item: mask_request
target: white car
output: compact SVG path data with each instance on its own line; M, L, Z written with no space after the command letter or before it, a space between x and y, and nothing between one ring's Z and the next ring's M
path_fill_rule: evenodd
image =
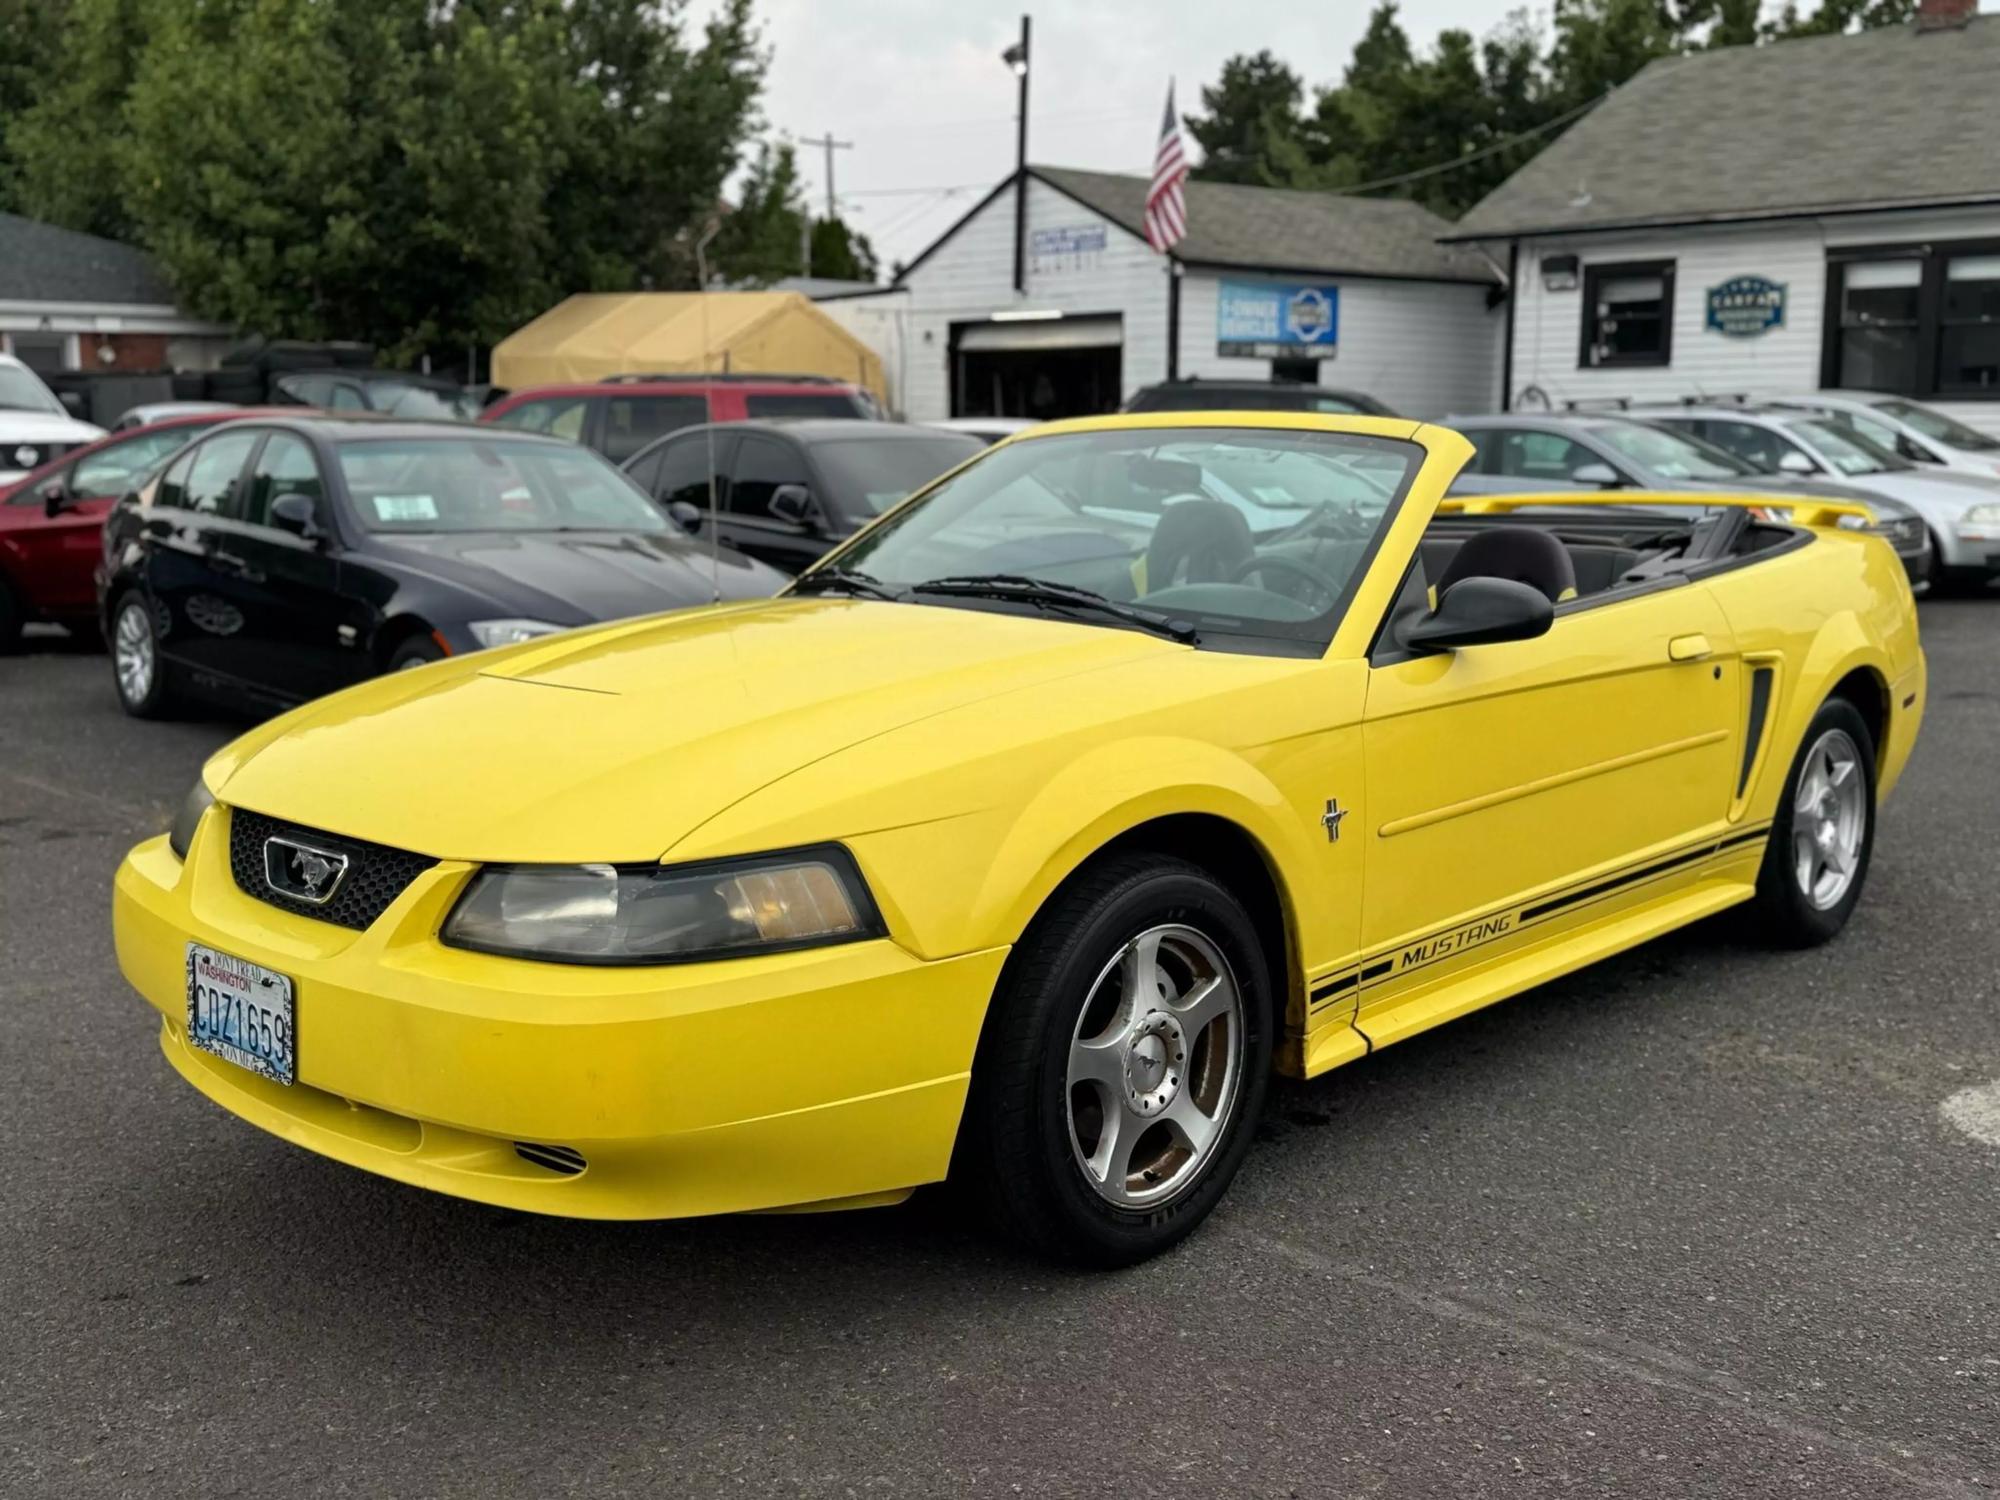
M1900 396L1867 392L1828 391L1781 398L1773 404L1811 410L1852 428L1870 441L1912 462L1990 477L2000 475L2000 439L1987 435L1933 408Z
M71 417L58 399L31 369L12 356L0 354L0 486L10 485L26 473L85 444L105 436L104 429Z
M1930 583L1959 582L1979 586L2000 575L2000 475L1919 466L1880 446L1828 414L1769 404L1637 408L1630 414L1683 431L1723 448L1766 473L1790 475L1809 481L1819 477L1873 491L1907 505L1923 518L1932 542Z

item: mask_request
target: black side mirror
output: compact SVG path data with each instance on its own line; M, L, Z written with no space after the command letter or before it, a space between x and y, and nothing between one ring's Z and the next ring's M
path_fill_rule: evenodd
M293 492L279 495L271 502L268 515L272 525L309 541L317 540L323 534L318 521L317 510L312 497L301 493Z
M65 390L58 393L58 400L71 417L80 420L89 420L89 401L85 392L74 390Z
M71 495L62 479L58 477L48 480L39 491L42 500L46 517L52 519L75 504L75 497Z
M1533 638L1547 633L1553 622L1553 605L1544 593L1529 585L1501 578L1476 576L1464 578L1445 591L1436 608L1405 631L1404 644L1416 650L1448 650L1469 646Z
M775 518L814 530L823 529L823 517L809 489L804 484L780 484L773 489L769 504L770 512Z

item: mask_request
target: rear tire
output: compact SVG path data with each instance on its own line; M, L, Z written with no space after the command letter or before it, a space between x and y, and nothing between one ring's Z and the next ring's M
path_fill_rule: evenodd
M1000 1230L1044 1256L1103 1267L1131 1264L1163 1251L1192 1231L1220 1200L1249 1148L1271 1066L1273 1010L1269 965L1252 920L1234 896L1199 866L1159 854L1117 856L1083 872L1054 896L1010 958L982 1035L953 1176Z
M399 644L390 654L386 670L391 673L420 667L445 658L446 653L428 634L411 637Z
M0 578L0 654L11 653L19 647L24 623L24 613L10 586L4 578Z
M152 609L142 593L131 591L120 597L112 610L108 646L115 688L124 711L137 719L163 718L173 710L175 698L169 683L169 669L160 654L157 623Z
M1831 698L1815 714L1785 782L1759 877L1755 912L1760 936L1787 947L1810 947L1827 942L1843 929L1861 895L1871 858L1876 816L1875 745L1861 713L1844 698Z

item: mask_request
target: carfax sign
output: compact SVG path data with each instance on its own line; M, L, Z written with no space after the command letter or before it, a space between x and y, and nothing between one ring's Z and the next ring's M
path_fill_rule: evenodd
M1338 287L1331 285L1258 283L1221 281L1218 293L1217 353L1221 356L1261 358L1333 358L1338 340Z
M1711 287L1706 292L1706 327L1730 337L1755 337L1784 324L1787 286L1759 276L1738 276Z

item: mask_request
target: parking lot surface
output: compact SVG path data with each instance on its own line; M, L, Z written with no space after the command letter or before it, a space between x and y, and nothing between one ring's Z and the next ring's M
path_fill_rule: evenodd
M8 1152L0 1237L0 1494L11 1496L833 1494L1952 1496L2000 1489L2000 1129L2000 880L2000 598L1923 605L1933 698L1914 765L1884 813L1868 892L1844 937L1813 953L1769 953L1724 921L1677 935L1273 1097L1261 1144L1214 1219L1174 1254L1113 1276L1055 1271L986 1242L936 1194L894 1211L647 1225L548 1222L428 1195L310 1156L225 1115L173 1076L109 946L109 877L126 846L165 827L205 755L241 727L219 722L132 723L118 712L104 659L46 634L0 664L0 1133Z

